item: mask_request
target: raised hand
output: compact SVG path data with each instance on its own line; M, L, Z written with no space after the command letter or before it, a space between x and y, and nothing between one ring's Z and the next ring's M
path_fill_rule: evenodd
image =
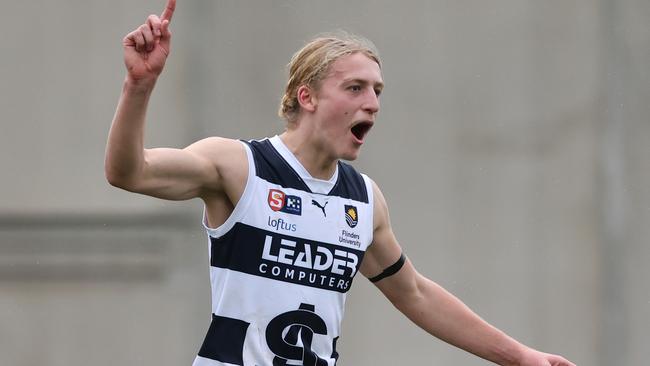
M139 81L144 80L154 81L162 71L164 67L166 59L170 52L171 33L169 29L169 25L175 9L176 0L168 0L165 8L160 17L156 15L151 15L147 18L146 22L130 33L123 39L124 59L128 74L131 79Z

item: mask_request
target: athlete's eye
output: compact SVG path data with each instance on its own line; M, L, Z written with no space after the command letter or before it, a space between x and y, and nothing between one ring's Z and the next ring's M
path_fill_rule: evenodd
M379 97L381 95L382 91L382 89L375 89L374 91L377 97Z
M359 85L351 85L349 88L351 91L358 92L362 90L362 87Z

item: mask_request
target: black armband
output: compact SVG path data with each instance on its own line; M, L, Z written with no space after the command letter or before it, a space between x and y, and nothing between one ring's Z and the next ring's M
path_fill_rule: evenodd
M368 279L370 280L370 281L374 283L392 275L396 273L401 269L405 262L406 258L403 253L402 253L397 261L392 265L387 268L379 274L378 275Z

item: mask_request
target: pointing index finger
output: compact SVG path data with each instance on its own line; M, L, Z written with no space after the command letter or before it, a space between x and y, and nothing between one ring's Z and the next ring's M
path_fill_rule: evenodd
M176 4L176 0L168 0L166 7L163 12L160 18L162 22L162 20L166 20L171 21Z

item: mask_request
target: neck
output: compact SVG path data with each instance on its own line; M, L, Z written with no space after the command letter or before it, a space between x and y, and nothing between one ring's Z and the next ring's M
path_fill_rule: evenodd
M318 179L327 180L331 178L336 169L338 159L330 155L321 143L312 138L310 134L306 134L299 129L294 129L288 128L280 137L289 150L295 155L298 160L309 173L313 177Z

